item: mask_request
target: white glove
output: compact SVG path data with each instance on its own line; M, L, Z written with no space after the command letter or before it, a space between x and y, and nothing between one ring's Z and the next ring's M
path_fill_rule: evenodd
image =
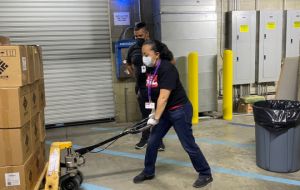
M152 113L151 114L150 113L148 117L149 119L152 118L154 119L155 115L155 113Z
M159 121L153 118L149 118L151 119L148 119L147 124L148 125L154 126L157 125Z
M152 111L149 115L148 117L149 119L152 118L154 119L155 113L155 109L152 109Z

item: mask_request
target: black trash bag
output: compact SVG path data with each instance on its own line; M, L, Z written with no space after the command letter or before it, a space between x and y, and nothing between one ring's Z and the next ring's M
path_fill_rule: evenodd
M265 101L261 101L254 103L253 107L254 119L257 124L266 128L270 130L276 131L284 129L288 129L294 127L295 127L300 124L300 102L298 101L282 100L267 100Z

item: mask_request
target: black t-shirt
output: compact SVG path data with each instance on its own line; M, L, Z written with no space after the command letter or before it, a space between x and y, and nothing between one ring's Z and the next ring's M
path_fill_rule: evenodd
M134 44L128 49L127 58L127 62L130 66L131 65L133 64L135 68L136 86L139 88L146 88L146 73L142 73L141 70L141 68L143 64L142 58L142 54L141 47L136 44Z
M150 85L151 83L151 100L156 103L159 96L159 93L160 89L167 89L171 90L171 93L168 100L167 104L166 109L168 109L174 106L185 104L188 100L186 93L181 83L179 78L179 74L176 68L173 64L166 60L161 60L161 62L156 75L154 77L152 76L154 73L156 68L148 68L147 71L147 75L146 86ZM146 100L148 101L148 95L147 91L142 95L147 98Z

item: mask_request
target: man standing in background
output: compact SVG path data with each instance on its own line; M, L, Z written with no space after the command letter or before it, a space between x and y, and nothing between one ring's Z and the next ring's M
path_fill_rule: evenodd
M136 81L135 92L136 92L139 105L141 113L143 118L147 118L151 113L151 109L146 109L145 106L146 101L147 103L147 98L146 77L147 79L146 72L146 67L143 63L142 58L142 53L141 48L145 40L149 40L149 31L147 30L146 23L142 22L135 24L134 31L134 35L136 42L136 43L129 48L127 55L127 68L130 74L135 75ZM136 145L135 148L137 149L141 149L146 147L150 133L150 128L149 130L143 131L142 136L140 140ZM159 148L159 151L163 151L166 149L162 141Z

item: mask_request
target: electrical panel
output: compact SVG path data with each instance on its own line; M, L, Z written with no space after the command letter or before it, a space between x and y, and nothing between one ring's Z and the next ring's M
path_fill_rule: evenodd
M226 29L225 36L226 34L225 44L225 48L233 50L233 83L234 85L255 83L255 62L256 40L256 11L231 11L226 13Z
M284 48L285 46L284 53L285 53L284 57L296 57L300 56L300 10L289 10L285 11L285 21L284 19L285 25L285 29Z
M267 82L274 82L279 80L280 70L281 70L282 50L282 25L283 15L282 11L257 11L258 31L258 46L257 50L258 50L256 59L257 57L256 64L257 62L256 70L257 68L256 76L256 80L258 83Z

